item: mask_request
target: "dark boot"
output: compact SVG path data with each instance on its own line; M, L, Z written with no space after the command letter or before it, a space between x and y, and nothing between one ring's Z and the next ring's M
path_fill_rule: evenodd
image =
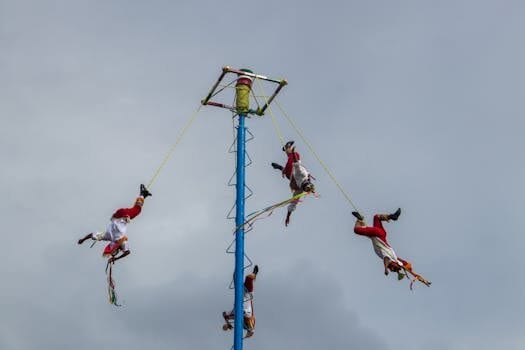
M145 198L147 198L147 197L152 195L147 189L145 186L146 185L141 184L140 187L140 195Z
M78 244L80 245L85 241L89 239L92 239L93 238L93 234L91 233L82 238L78 240Z
M388 218L391 220L397 221L401 213L401 208L399 208L393 213L388 215Z
M282 171L285 168L279 164L275 163L271 163L271 165L274 169Z
M352 211L352 215L358 219L358 220L363 221L364 221L364 218L360 213L356 211Z

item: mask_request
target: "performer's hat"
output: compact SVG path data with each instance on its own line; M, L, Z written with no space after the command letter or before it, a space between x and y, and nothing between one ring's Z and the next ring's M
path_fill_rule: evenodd
M285 151L287 151L285 150L293 146L294 142L295 141L289 141L283 146L282 150Z

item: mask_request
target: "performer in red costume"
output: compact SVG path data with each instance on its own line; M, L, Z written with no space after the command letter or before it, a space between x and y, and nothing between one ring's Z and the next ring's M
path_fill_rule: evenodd
M374 215L373 223L372 227L367 226L362 215L355 211L351 213L357 218L354 228L354 232L359 235L367 236L371 239L374 250L378 257L382 259L384 266L384 274L387 275L391 272L396 272L399 280L403 279L409 273L417 280L428 286L432 283L413 271L411 263L398 257L387 241L387 233L382 224L383 221L389 222L390 220L397 221L401 213L401 209L399 207L393 214L378 214Z
M144 199L151 195L144 185L140 184L140 195L136 200L133 207L129 208L122 208L117 210L112 216L107 226L105 231L101 232L90 233L77 241L79 245L89 239L100 241L109 241L110 243L105 247L103 256L110 256L110 262L112 263L131 254L129 248L127 241L128 239L126 235L127 225L130 221L140 214L144 203ZM119 256L118 254L120 250L121 254Z
M255 322L255 318L253 306L253 302L254 282L259 270L258 265L255 265L253 272L245 277L244 286L243 309L243 327L246 331L245 339L254 335ZM234 309L229 312L224 311L222 315L225 321L223 328L225 331L233 329L232 321L235 319Z
M300 154L295 150L294 141L289 141L284 145L282 149L287 155L287 162L284 167L276 163L271 164L274 169L281 170L282 176L290 180L290 188L294 196L295 196L304 192L315 192L315 188L312 182L313 178L307 170L301 163ZM288 205L287 215L285 221L286 227L289 223L291 214L296 208L299 200L295 200Z

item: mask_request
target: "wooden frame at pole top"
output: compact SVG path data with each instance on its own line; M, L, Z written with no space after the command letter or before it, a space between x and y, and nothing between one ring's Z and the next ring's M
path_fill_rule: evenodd
M252 114L260 116L263 116L266 110L283 87L287 85L287 81L284 79L279 80L266 77L266 76L246 71L225 66L222 69L220 76L212 87L207 96L201 101L202 105L207 105L227 109L233 112L237 113L237 107L213 101L210 99L215 96L218 87L226 75L230 73L239 76L249 77L255 79L259 79L267 81L271 83L277 84L277 86L273 93L267 100L264 105L256 110L249 109L248 111L242 111L247 114Z

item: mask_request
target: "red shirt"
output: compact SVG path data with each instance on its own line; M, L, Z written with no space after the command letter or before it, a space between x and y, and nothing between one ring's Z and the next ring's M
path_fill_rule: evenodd
M300 159L300 156L298 152L287 153L288 158L287 162L282 172L289 180L291 178L293 167L293 163Z
M127 216L131 219L133 219L140 214L142 208L140 205L136 204L131 208L123 208L119 209L114 213L112 217L115 218L122 218Z

